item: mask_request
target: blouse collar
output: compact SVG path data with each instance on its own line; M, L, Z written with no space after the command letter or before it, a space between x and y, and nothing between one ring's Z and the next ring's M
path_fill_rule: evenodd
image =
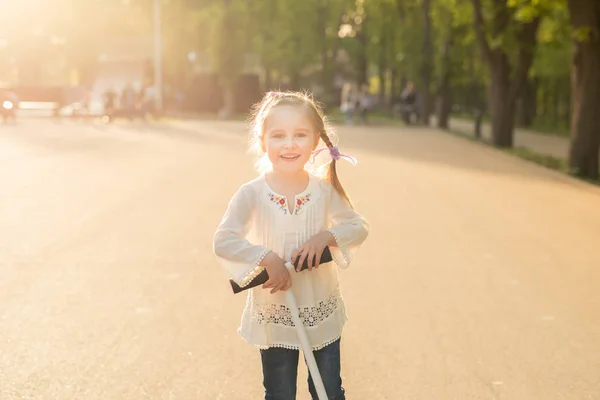
M297 215L301 214L305 207L310 203L314 201L313 195L315 187L315 182L317 178L313 175L309 173L309 180L307 186L303 191L295 195L293 200L294 208L291 215ZM264 173L262 176L263 182L267 190L267 201L280 209L283 214L288 215L290 214L288 201L292 200L285 197L287 196L282 195L271 189L271 188L267 182Z

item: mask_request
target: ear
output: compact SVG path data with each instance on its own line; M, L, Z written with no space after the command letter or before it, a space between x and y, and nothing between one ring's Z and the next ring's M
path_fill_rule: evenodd
M320 139L321 141L320 135L316 134L318 135L314 135L316 136L316 141L315 139L314 144L312 150L313 151L315 151L319 144Z

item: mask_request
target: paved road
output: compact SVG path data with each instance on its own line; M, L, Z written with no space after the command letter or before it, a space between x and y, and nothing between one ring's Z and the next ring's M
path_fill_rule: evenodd
M243 138L244 125L236 122L174 122L155 127L121 123L111 127L29 120L15 127L0 126L0 399L135 399L261 399L260 355L235 334L245 299L230 294L224 273L213 259L210 240L230 197L240 184L254 176ZM340 275L350 318L342 340L344 382L350 400L600 399L600 196L599 189L469 141L426 129L343 127L341 131L343 151L359 157L359 167L343 164L340 174L359 209L371 222L371 234L352 267ZM298 399L306 400L306 368L301 368Z

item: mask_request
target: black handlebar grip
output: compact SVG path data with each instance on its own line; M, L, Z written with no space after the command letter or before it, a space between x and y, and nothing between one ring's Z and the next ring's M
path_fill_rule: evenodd
M249 283L243 287L241 287L234 281L230 279L229 281L231 286L234 293L235 294L246 290L263 284L268 281L269 277L265 268ZM330 262L333 260L329 247L325 247L320 260L319 265ZM308 259L305 259L303 263L300 272L308 268ZM297 268L299 260L297 258L293 265Z

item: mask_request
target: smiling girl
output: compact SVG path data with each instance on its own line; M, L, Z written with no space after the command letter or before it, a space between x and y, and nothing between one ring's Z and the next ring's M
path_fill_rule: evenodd
M300 315L308 334L324 385L330 399L345 399L340 372L340 338L346 319L345 307L339 285L337 267L347 268L354 254L368 235L368 223L354 209L337 176L336 163L341 157L356 163L352 157L341 154L330 138L332 132L320 107L307 95L300 93L269 92L255 108L251 133L252 147L262 153L262 163L269 168L256 179L242 185L232 199L214 237L214 253L233 279L243 288L265 268L270 278L263 286L250 289L238 332L246 341L260 349L266 399L290 400L295 399L300 344L282 291L293 290L296 297ZM327 151L331 159L325 166L323 178L308 172L306 166L321 151ZM301 264L308 259L308 270L290 274L284 265L286 261L297 261ZM325 248L330 247L334 262L317 265ZM307 384L313 399L318 398L310 376Z

